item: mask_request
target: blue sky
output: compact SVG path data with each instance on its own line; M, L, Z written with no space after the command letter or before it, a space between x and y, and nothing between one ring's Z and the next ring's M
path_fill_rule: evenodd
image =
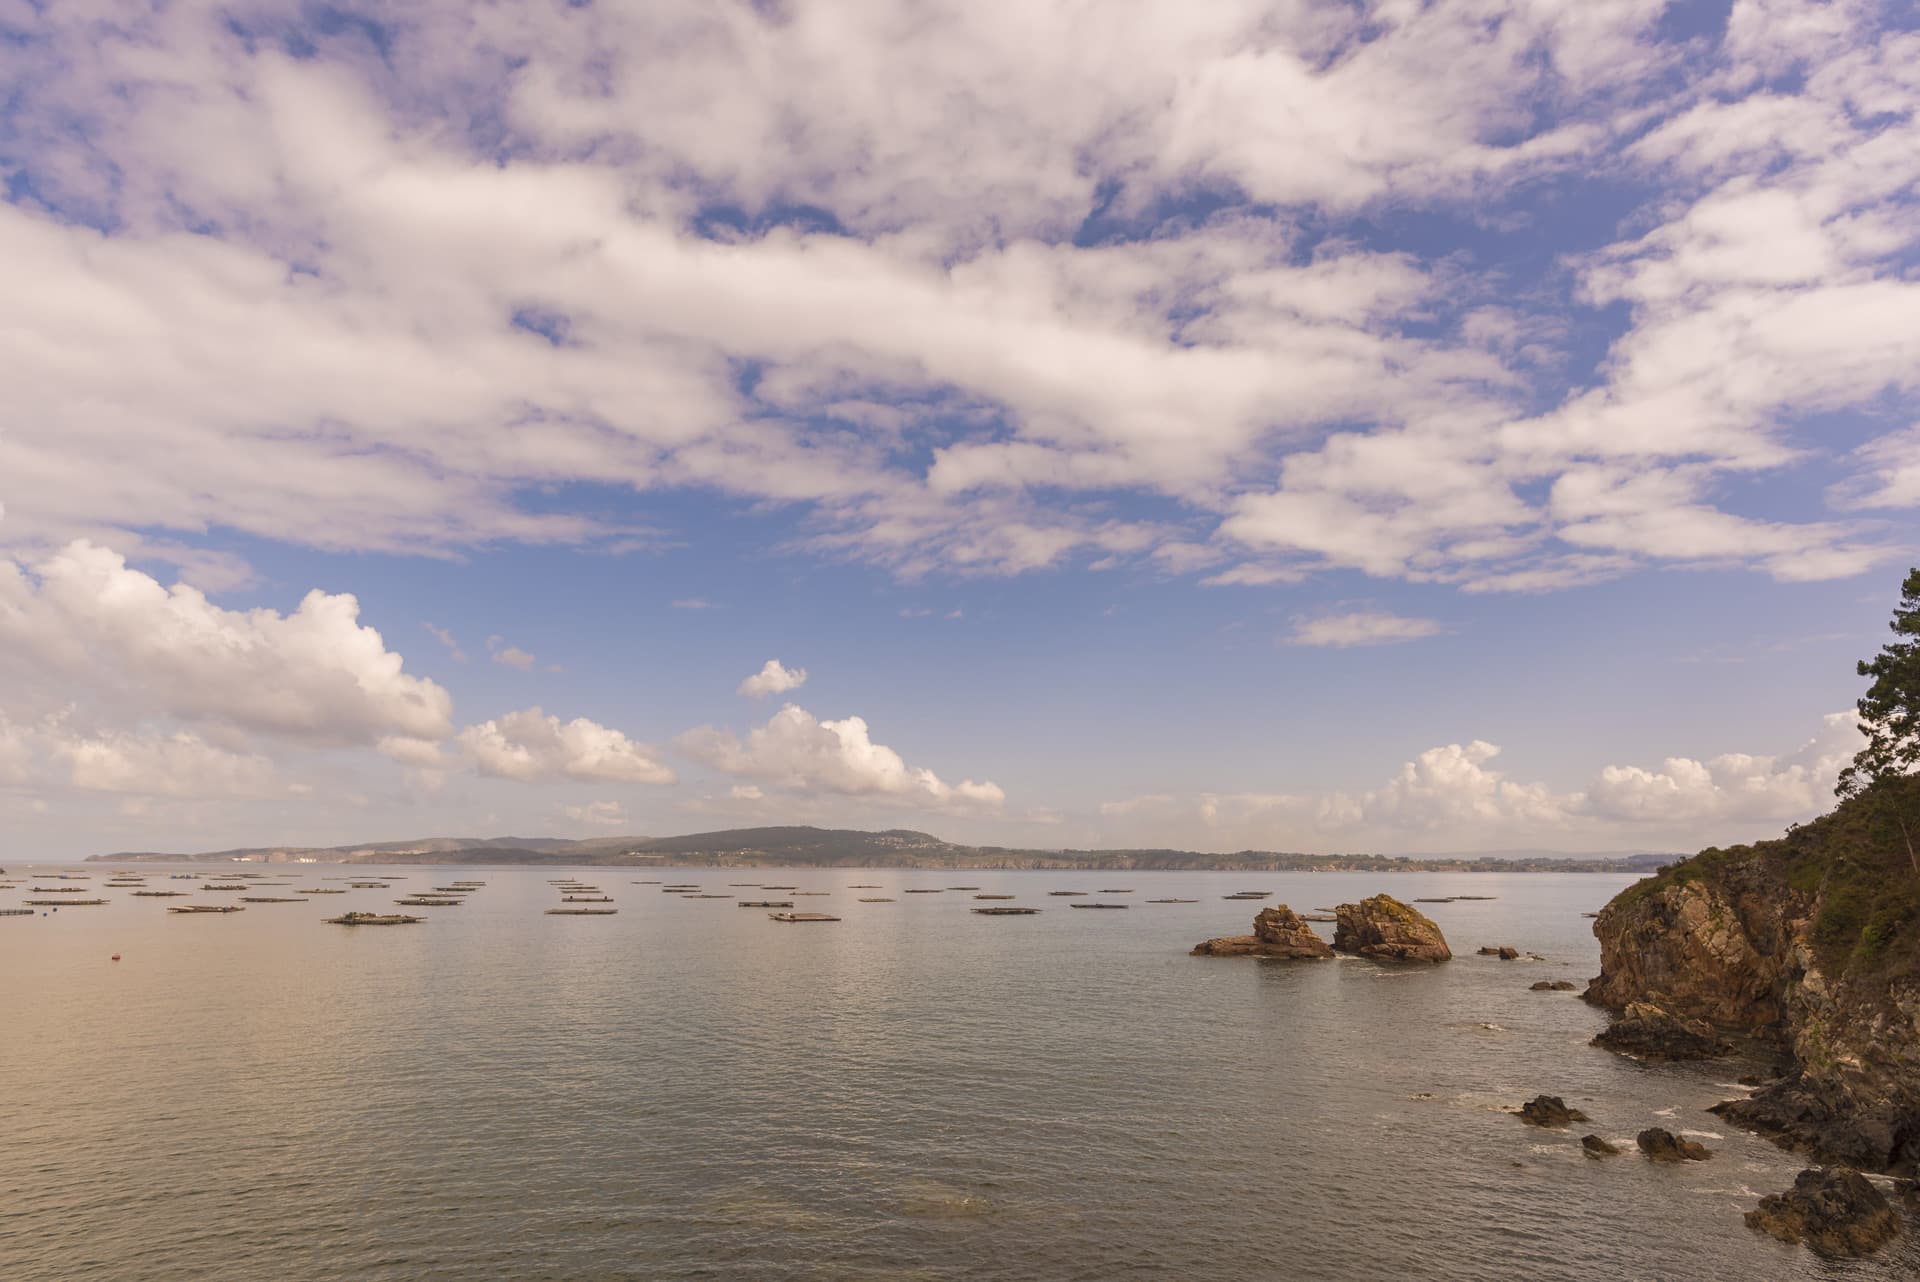
M264 843L327 844L448 832L605 835L786 822L918 827L981 843L1336 850L1671 849L1762 836L1819 811L1854 744L1852 664L1879 644L1920 506L1918 33L1909 7L1860 1L1140 4L1126 22L1076 4L516 4L70 3L0 0L0 245L13 283L1 301L0 857Z

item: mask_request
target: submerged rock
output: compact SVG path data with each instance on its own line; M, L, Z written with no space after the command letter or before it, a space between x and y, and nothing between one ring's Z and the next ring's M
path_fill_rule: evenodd
M1590 1134L1581 1138L1582 1148L1586 1156L1597 1159L1620 1154L1620 1149L1598 1135Z
M1680 1061L1713 1058L1729 1053L1731 1046L1706 1020L1683 1020L1651 1002L1630 1002L1623 1016L1591 1040L1592 1045L1653 1061Z
M1520 954L1517 949L1510 946L1483 946L1477 950L1479 955L1497 957L1503 960L1515 960L1519 958Z
M1302 959L1330 958L1334 950L1313 931L1304 919L1283 904L1262 909L1253 920L1253 935L1217 938L1203 942L1192 950L1193 955L1224 956L1257 956Z
M1530 985L1530 991L1575 991L1577 987L1573 982L1564 980L1549 981L1541 980Z
M1337 906L1334 950L1377 960L1441 962L1449 960L1452 955L1438 926L1418 911L1382 893L1357 903Z
M1672 1133L1662 1128L1650 1128L1639 1133L1636 1138L1637 1147L1654 1162L1673 1163L1684 1161L1704 1161L1711 1157L1711 1151L1698 1142Z
M1517 1114L1526 1124L1544 1127L1566 1126L1575 1121L1585 1122L1590 1120L1583 1112L1568 1107L1561 1097L1542 1094L1522 1105Z
M1820 1169L1803 1169L1788 1192L1762 1197L1757 1209L1744 1213L1747 1225L1782 1241L1803 1243L1821 1255L1848 1257L1869 1255L1901 1232L1898 1214L1878 1189L1859 1172L1846 1168Z

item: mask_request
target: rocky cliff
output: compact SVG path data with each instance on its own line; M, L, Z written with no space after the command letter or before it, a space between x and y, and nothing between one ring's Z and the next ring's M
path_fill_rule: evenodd
M1585 996L1612 1011L1649 1019L1645 1007L1776 1048L1782 1074L1747 1099L1720 1105L1722 1115L1826 1161L1911 1175L1920 1165L1920 881L1907 857L1900 824L1920 814L1920 780L1908 779L1858 798L1779 840L1700 854L1622 892L1594 921L1603 967Z

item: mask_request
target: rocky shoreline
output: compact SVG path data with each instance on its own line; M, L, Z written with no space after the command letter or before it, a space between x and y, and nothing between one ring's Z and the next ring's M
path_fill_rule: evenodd
M1601 946L1601 970L1583 996L1616 1016L1592 1044L1650 1062L1715 1059L1743 1047L1775 1062L1770 1079L1750 1079L1754 1095L1717 1104L1713 1113L1820 1163L1747 1216L1750 1227L1829 1255L1869 1253L1900 1231L1899 1215L1863 1172L1892 1176L1910 1201L1920 1172L1920 916L1913 909L1920 896L1903 854L1889 843L1888 805L1920 803L1920 780L1903 780L1772 841L1726 850L1711 849L1626 889L1599 913L1592 926Z
M1451 959L1452 954L1438 926L1415 909L1382 893L1356 903L1338 905L1335 911L1335 936L1331 945L1321 938L1304 918L1283 904L1262 909L1255 917L1252 935L1213 938L1193 947L1193 956L1250 956L1315 961L1345 954L1383 961L1439 963Z

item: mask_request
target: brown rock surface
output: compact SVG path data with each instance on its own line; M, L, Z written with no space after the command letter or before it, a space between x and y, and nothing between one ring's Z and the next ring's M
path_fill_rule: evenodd
M1254 919L1253 935L1217 938L1203 942L1192 950L1193 955L1224 956L1256 956L1301 959L1330 958L1334 950L1313 931L1309 924L1285 904L1262 909Z
M1438 926L1423 914L1383 893L1355 903L1337 906L1334 950L1377 960L1439 962L1450 960L1452 954Z
M1719 1035L1711 1024L1703 1020L1684 1020L1651 1003L1631 1002L1623 1016L1591 1040L1592 1045L1652 1061L1679 1061L1714 1058L1731 1051L1731 1043Z
M1878 1189L1857 1171L1845 1168L1803 1170L1796 1178L1792 1190L1763 1197L1757 1209L1744 1214L1747 1225L1785 1242L1801 1242L1823 1256L1852 1257L1868 1255L1902 1232L1898 1215Z
M1662 1128L1650 1128L1639 1133L1636 1138L1636 1144L1652 1161L1660 1163L1675 1163L1683 1161L1704 1161L1711 1157L1711 1151L1696 1141L1678 1136Z

